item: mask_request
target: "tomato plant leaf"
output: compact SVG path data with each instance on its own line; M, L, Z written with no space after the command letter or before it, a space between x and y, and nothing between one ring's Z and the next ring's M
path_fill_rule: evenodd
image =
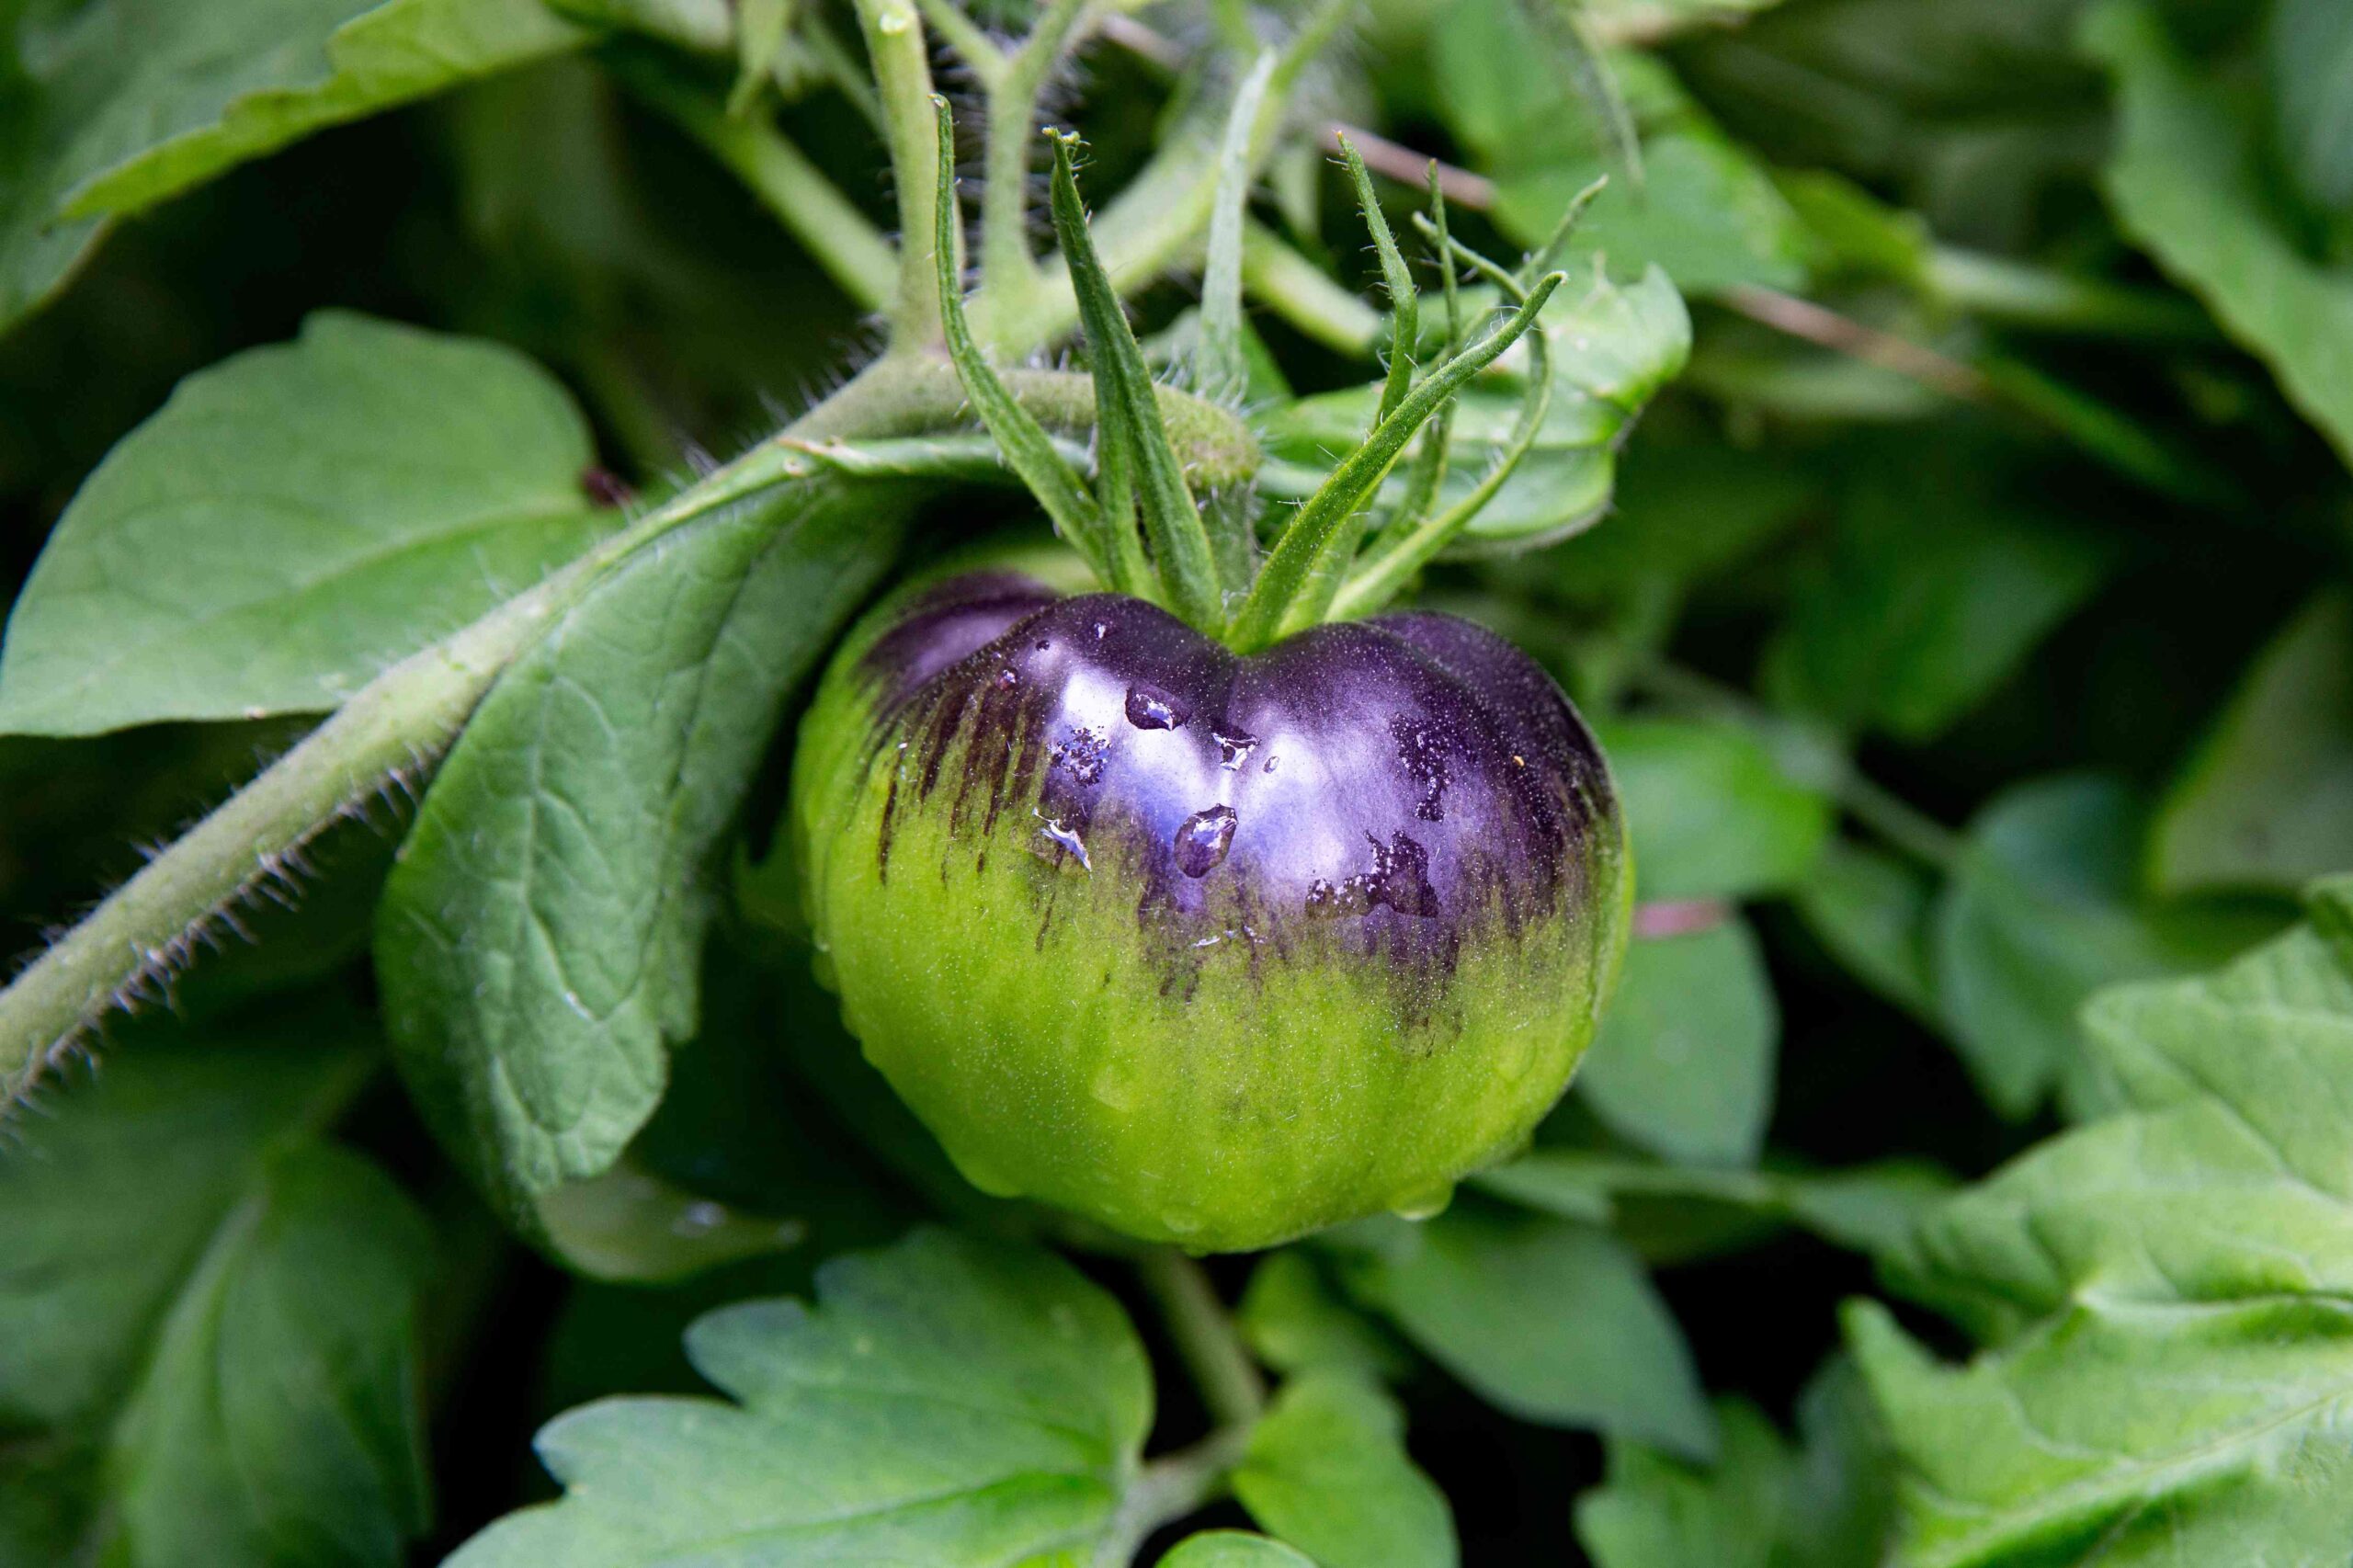
M1786 890L1803 880L1826 843L1834 816L1828 799L1789 778L1766 741L1751 729L1724 722L1645 717L1606 722L1597 727L1620 794L1629 802L1629 828L1641 900L1745 899Z
M1308 1250L1287 1248L1269 1255L1254 1269L1237 1312L1237 1324L1255 1356L1267 1366L1290 1377L1333 1370L1384 1382L1402 1379L1415 1364L1413 1355L1375 1321L1358 1312L1328 1284Z
M1607 1232L1590 1224L1506 1211L1461 1199L1446 1214L1417 1225L1400 1221L1366 1221L1328 1233L1350 1292L1390 1319L1413 1343L1495 1407L1527 1421L1628 1434L1698 1458L1713 1453L1715 1431L1679 1330L1632 1254Z
M1281 1543L1248 1532L1219 1530L1188 1537L1159 1562L1158 1568L1315 1568L1312 1559Z
M2021 1561L2127 1564L2222 1561L2335 1562L2353 1548L2353 1499L2340 1484L2343 1426L2353 1384L2338 1306L2353 1271L2346 1164L2347 1085L2353 1082L2353 974L2313 930L2300 926L2211 976L2109 988L2086 1010L2089 1029L2126 1108L2035 1149L1927 1218L1899 1280L1989 1343L1966 1367L1943 1365L1872 1302L1850 1307L1847 1328L1904 1466L1904 1564L1937 1565Z
M392 664L465 625L585 549L619 518L582 490L594 453L582 413L552 378L512 349L331 311L311 316L296 342L246 352L185 380L164 408L123 439L82 488L60 522L12 614L0 666L0 732L82 735L165 719L227 719L331 709Z
M1852 469L1827 556L1793 593L1789 618L1767 649L1763 688L1781 703L1846 728L1876 730L1915 743L1938 735L1991 693L2060 622L2081 607L2109 574L2116 552L2108 540L2022 499L1997 472L1995 454L1961 447L1927 455L1910 447L1888 447L1865 455Z
M1935 880L1905 859L1862 846L1840 842L1828 846L1807 879L1793 891L1792 901L1802 919L1843 967L1874 992L1934 1028L1939 1022L1930 948L1930 915L1937 892Z
M105 0L76 6L43 2L11 9L3 68L12 79L7 148L0 167L0 328L38 305L61 285L100 236L107 217L143 207L321 129L575 46L590 38L535 0L254 0L196 6L171 0Z
M2277 136L2285 162L2304 195L2318 209L2340 210L2353 209L2353 13L2326 0L2278 0L2269 20L2267 54Z
M417 1388L421 1310L436 1267L431 1234L416 1208L369 1164L319 1141L320 1128L350 1099L374 1062L363 1025L340 1009L281 1007L268 1025L222 1023L200 1031L148 1024L120 1031L119 1060L24 1131L0 1167L0 1420L25 1437L0 1447L0 1544L16 1538L50 1541L55 1561L89 1552L139 1566L300 1559L396 1565L428 1511Z
M1892 1467L1862 1386L1850 1362L1841 1358L1828 1363L1802 1393L1798 1411L1802 1445L1793 1449L1752 1405L1738 1400L1719 1401L1716 1409L1724 1446L1717 1463L1705 1469L1630 1440L1611 1439L1604 1484L1578 1499L1577 1535L1599 1568L1676 1568L1702 1562L1730 1568L1878 1568L1893 1522Z
M1325 1371L1287 1383L1252 1432L1247 1450L1232 1479L1237 1499L1263 1528L1310 1555L1323 1568L1450 1568L1460 1558L1447 1498L1404 1453L1403 1415L1379 1385L1342 1373Z
M2206 302L2224 329L2270 368L2289 399L2330 439L2342 458L2353 462L2353 269L2325 265L2307 256L2268 198L2254 129L2243 121L2225 90L2197 76L2154 10L2132 0L2109 0L2086 16L2084 40L2110 73L2117 97L2119 132L2102 185L2120 223L2165 270Z
M610 1399L571 1412L541 1430L538 1451L568 1494L561 1501L517 1513L479 1534L450 1560L455 1568L563 1562L582 1568L654 1564L700 1551L764 1550L777 1561L835 1562L892 1558L953 1568L1079 1552L1102 1532L1135 1474L1153 1405L1149 1364L1117 1301L1051 1256L926 1229L885 1251L835 1258L817 1271L815 1304L785 1299L743 1302L702 1317L688 1333L688 1358L729 1399Z
M787 697L895 552L906 491L823 480L790 487L707 518L617 566L500 677L437 776L392 877L379 917L376 953L396 1061L440 1138L513 1224L536 1231L535 1200L564 1181L602 1174L656 1106L665 1079L666 1049L694 1029L699 944L720 886L710 855L742 800Z
M2097 1108L2103 1097L2079 1044L2076 1014L2085 1000L2103 983L2205 968L2265 935L2276 925L2264 911L2222 906L2154 907L2135 897L2144 815L2130 791L2112 778L2079 776L2017 786L1994 800L1971 827L1967 847L1932 917L1937 994L1951 1036L1994 1107L2012 1117L2027 1114L2056 1083L2078 1115Z
M2260 889L2291 893L2311 879L2353 866L2353 601L2340 591L2310 602L2256 661L2214 727L2165 797L2153 831L2150 879L2160 892Z
M1877 1256L1900 1250L1920 1213L1951 1189L1951 1177L1925 1161L1895 1160L1837 1170L1738 1170L1673 1165L1571 1148L1544 1147L1475 1177L1479 1190L1533 1210L1611 1227L1655 1264L1722 1250L1723 1244L1764 1239L1782 1225L1796 1225L1835 1244Z
M1745 921L1730 915L1705 931L1638 939L1630 944L1614 999L1574 1083L1585 1103L1612 1131L1672 1160L1697 1165L1752 1165L1761 1149L1772 1102L1780 1020L1760 948Z
M256 1187L227 1218L173 1308L115 1437L110 1460L123 1529L142 1563L326 1561L398 1565L428 1520L423 1422L418 1397L422 1303L436 1269L431 1233L422 1215L387 1177L355 1153L315 1145L279 1155L264 1165Z

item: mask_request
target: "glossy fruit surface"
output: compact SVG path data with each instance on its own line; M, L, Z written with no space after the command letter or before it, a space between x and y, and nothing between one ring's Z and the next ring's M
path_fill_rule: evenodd
M1556 1100L1590 1039L1624 944L1631 879L1619 812L1600 754L1564 696L1523 653L1467 621L1419 612L1318 627L1243 658L1142 600L1101 593L1070 597L1013 573L981 573L904 592L867 619L838 656L803 727L794 784L795 825L820 951L863 1049L978 1187L1057 1203L1131 1234L1203 1251L1256 1248L1370 1211L1434 1208L1456 1178L1510 1151Z

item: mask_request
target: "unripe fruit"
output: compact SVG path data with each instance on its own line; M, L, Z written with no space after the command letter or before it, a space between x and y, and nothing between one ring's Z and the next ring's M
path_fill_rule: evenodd
M1533 663L1498 637L1449 616L1407 613L1318 627L1243 658L1142 600L1100 593L1067 598L1022 575L986 572L901 594L861 624L830 670L803 728L794 778L794 817L819 949L863 1050L979 1187L1063 1206L1129 1233L1199 1251L1253 1249L1370 1211L1436 1208L1457 1178L1514 1149L1557 1098L1591 1038L1625 942L1631 869L1602 756L1568 701Z

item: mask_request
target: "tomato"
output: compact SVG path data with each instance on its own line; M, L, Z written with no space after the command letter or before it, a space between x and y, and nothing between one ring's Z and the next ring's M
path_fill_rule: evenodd
M1264 1247L1352 1216L1436 1209L1460 1177L1516 1148L1562 1093L1594 1032L1626 939L1631 877L1620 813L1601 754L1568 700L1531 660L1490 632L1443 614L1408 613L1316 626L1253 656L1237 655L1143 599L1097 593L1065 597L1029 576L985 571L901 592L853 632L825 678L801 735L792 813L822 962L865 1051L978 1187L1053 1202L1131 1234L1204 1252Z

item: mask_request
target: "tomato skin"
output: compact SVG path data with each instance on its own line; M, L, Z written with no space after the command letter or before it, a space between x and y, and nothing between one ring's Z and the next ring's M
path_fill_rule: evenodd
M1427 1210L1462 1176L1512 1151L1559 1096L1592 1036L1625 944L1631 879L1620 813L1600 752L1568 701L1533 663L1499 638L1457 619L1415 613L1317 628L1241 659L1150 604L1105 593L1065 597L1029 577L993 571L904 592L871 613L838 654L803 725L793 782L793 819L822 963L867 1054L979 1187L1061 1205L1131 1234L1204 1252L1258 1248L1381 1209Z

